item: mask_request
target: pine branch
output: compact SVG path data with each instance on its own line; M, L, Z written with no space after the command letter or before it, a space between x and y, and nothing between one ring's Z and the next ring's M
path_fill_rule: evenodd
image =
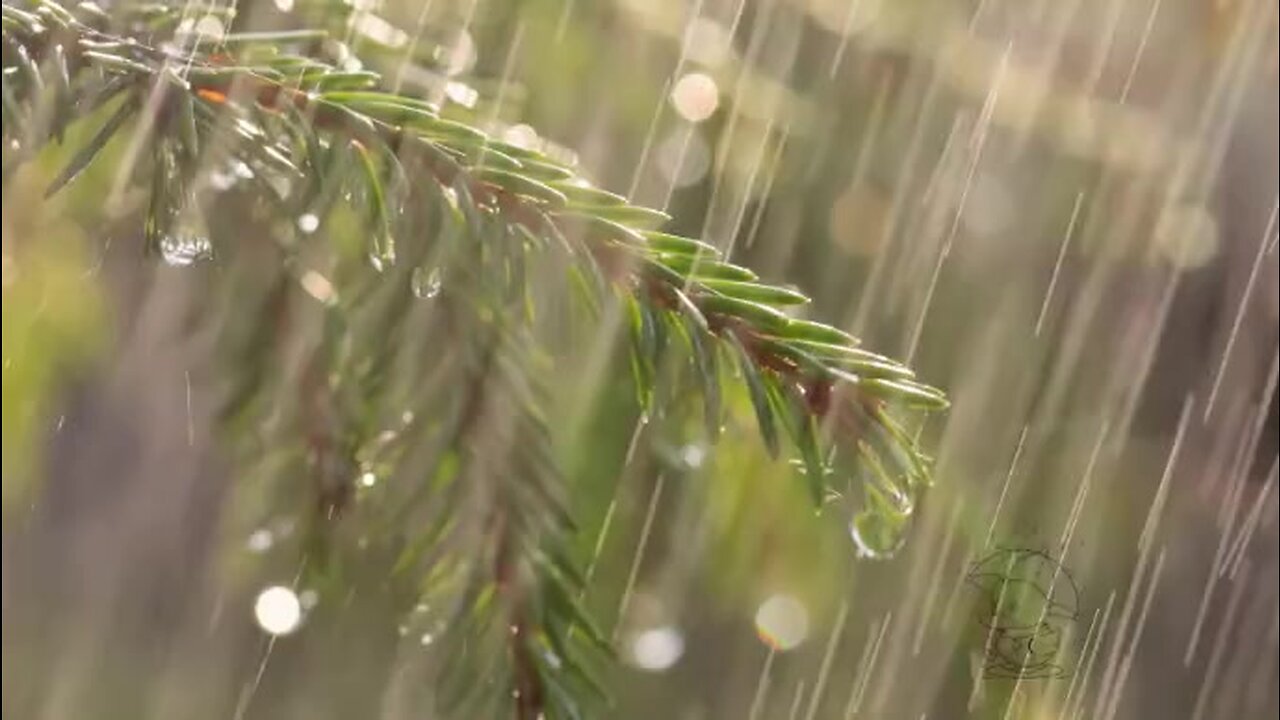
M176 12L150 8L126 15L121 26L86 4L71 10L43 1L3 8L4 177L83 117L106 117L49 187L50 195L75 182L113 140L131 131L139 162L129 170L152 185L144 232L148 251L169 253L198 208L204 158L226 156L250 167L259 196L271 199L281 217L322 216L342 203L360 207L374 233L366 251L375 270L351 281L372 320L360 323L343 315L348 309L301 276L294 279L326 307L318 364L304 392L335 418L310 438L328 453L351 453L375 436L367 421L349 420L341 405L384 395L389 360L374 353L343 358L334 351L362 332L375 340L403 321L413 285L427 295L438 293L443 270L453 337L467 349L441 368L469 377L454 399L460 409L450 430L412 425L440 448L432 475L457 451L471 484L447 483L440 494L487 493L482 561L440 561L461 532L442 524L396 566L418 567L435 562L430 577L466 577L458 634L498 630L508 663L507 676L516 717L577 716L579 698L593 683L577 656L605 648L576 601L582 581L566 549L573 523L558 498L559 482L531 357L537 354L524 305L526 266L532 256L561 255L602 294L611 286L630 310L636 382L647 404L671 336L683 337L704 393L707 428L713 437L721 424L721 368L736 366L750 397L764 443L777 456L784 434L795 448L814 503L824 502L836 464L862 476L862 506L852 527L866 554L886 555L900 543L918 494L930 481L929 463L895 412L946 408L945 397L895 360L863 349L847 332L797 316L807 296L769 284L702 241L660 232L669 216L589 184L571 167L443 116L441 107L383 89L376 73L344 70L332 59L333 43L314 33L231 34L204 51L169 42ZM233 395L237 404L266 391L272 380L254 374ZM494 426L505 428L501 453L477 451L474 438L492 435ZM286 270L298 252L296 239L274 237ZM322 476L326 514L347 500ZM430 261L425 248L429 234L445 251ZM340 469L354 458L319 462Z

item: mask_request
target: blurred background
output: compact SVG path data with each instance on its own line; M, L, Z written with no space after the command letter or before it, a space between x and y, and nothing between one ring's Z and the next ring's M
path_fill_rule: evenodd
M794 284L815 298L813 315L863 338L864 347L911 362L922 379L948 391L954 406L922 428L937 474L902 548L890 558L859 558L840 501L815 515L802 483L763 450L745 393L729 393L730 418L717 444L704 441L699 420L640 423L627 371L610 350L627 338L606 326L580 336L556 377L556 425L582 530L576 543L593 570L584 603L616 641L620 661L601 675L616 701L602 718L1036 718L1267 718L1277 712L1277 315L1277 6L1266 0L357 0L336 17L328 3L240 1L235 30L331 26L371 68L512 141L576 163L597 184L673 214L672 231L704 238L773 283ZM433 717L419 671L435 662L430 635L395 618L375 571L353 562L348 595L297 588L305 613L295 633L272 639L253 610L264 587L294 584L293 520L272 490L221 449L211 400L229 367L205 326L233 327L253 314L236 304L237 272L203 259L152 266L140 258L142 189L111 198L112 165L103 162L50 201L42 193L68 155L53 147L5 181L3 218L4 717L22 718ZM993 551L1036 548L1068 571L1073 593L1052 641L1054 677L988 678L987 590L965 577ZM231 191L206 218L210 236L252 239L281 231ZM214 180L234 187L237 168L216 167Z

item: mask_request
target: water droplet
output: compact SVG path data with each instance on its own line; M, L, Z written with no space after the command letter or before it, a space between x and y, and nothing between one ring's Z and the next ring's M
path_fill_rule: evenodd
M696 184L704 178L710 169L712 154L710 145L699 131L687 129L683 130L677 129L661 140L655 150L655 158L658 169L664 178L676 187L686 187Z
M683 447L680 452L680 457L687 467L691 469L699 469L703 464L706 457L706 449L700 445L694 444L690 444Z
M212 259L213 255L212 245L208 237L200 235L180 234L167 236L160 241L160 248L163 258L168 265L176 267L184 267L192 265L199 261Z
M242 161L234 161L231 167L233 174L240 179L251 179L255 177L255 174L248 164ZM249 125L256 130L256 126Z
M305 291L317 300L326 305L333 303L336 299L336 292L328 279L313 270L308 270L301 276L300 283Z
M420 644L424 646L429 646L434 643L435 638L433 634L429 632L423 634L420 638Z
M638 632L630 641L630 660L635 667L652 672L664 671L673 666L684 653L684 639L679 630L671 626L658 626Z
M260 128L252 122L245 118L235 118L232 123L235 129L236 133L245 139L252 140L260 139L262 136L262 132ZM247 164L239 163L232 166L237 170L237 175L246 179L252 177L252 170L249 168L249 174L243 174L239 166L243 164L244 168L248 168Z
M755 625L758 637L767 645L777 650L786 651L798 646L806 639L809 628L807 611L804 605L796 598L790 595L778 594L770 597L759 606L755 618Z
M210 186L217 190L222 191L228 190L235 185L238 179L233 173L219 170L211 170L208 174L207 178Z
M274 4L280 12L290 12L294 6L294 0L274 0Z
M452 45L437 52L437 56L443 63L445 73L450 76L455 76L469 71L475 64L478 58L478 52L474 41L469 33L464 30L459 32L455 41Z
M503 135L503 139L507 142L518 147L529 149L534 149L538 141L538 135L535 129L531 126L527 124L517 124L506 129Z
M274 534L268 529L262 528L250 533L246 541L246 546L249 551L256 553L260 553L265 552L271 548L274 543Z
M220 39L223 33L223 25L219 19L211 15L198 19L188 18L179 23L175 32L180 35L195 35L216 41Z
M299 603L304 610L311 610L318 604L319 596L318 592L309 588L299 593Z
M320 222L319 217L312 213L305 213L297 218L297 226L302 233L309 234L314 232L318 229Z
M888 559L901 547L904 537L902 531L903 519L890 517L884 513L863 510L856 514L850 524L850 535L857 549L858 557L870 559Z
M719 89L714 80L707 73L688 73L680 78L671 92L670 100L677 113L686 120L696 123L708 119L717 109L719 102Z
M360 484L364 487L369 488L374 486L377 482L377 476L372 472L364 472L360 478Z
M478 100L479 94L477 90L469 85L456 81L449 81L445 88L445 94L451 101L468 108L474 107Z
M543 649L543 656L547 666L553 670L559 670L563 666L563 662L559 655L549 649Z
M276 636L286 635L295 631L301 623L302 609L299 599L292 589L282 586L272 586L263 590L257 597L254 607L254 616L261 629L269 634Z
M434 298L441 292L443 284L439 268L433 268L429 270L420 267L415 269L412 276L412 286L414 294L419 298L426 299Z
M195 32L200 35L213 40L221 40L224 33L224 27L222 21L212 15L206 15L195 24Z

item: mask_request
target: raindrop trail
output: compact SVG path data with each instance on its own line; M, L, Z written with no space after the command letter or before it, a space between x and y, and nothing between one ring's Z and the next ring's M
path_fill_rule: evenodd
M1092 618L1081 647L1082 653L1087 653L1094 638L1094 633L1097 628L1098 621L1102 610L1095 608ZM1076 684L1082 673L1078 669L1071 673L1071 678L1062 700L1061 709L1063 712L1059 717L1065 717L1065 712L1069 706ZM1067 648L1065 642L1063 648Z
M1131 381L1119 415L1117 436L1128 437L1129 429L1153 366L1162 335L1167 324L1175 296L1183 276L1182 272L1175 270L1170 273L1168 280L1165 284L1154 322L1150 322L1150 328L1143 347L1142 356L1138 365L1136 374Z
M1118 703L1131 669L1134 656L1148 617L1149 612L1162 572L1166 555L1166 548L1162 547L1157 559L1138 620L1125 655L1119 669L1119 674L1113 687L1104 720L1110 720L1114 717L1118 707Z
M425 28L428 15L434 4L434 0L425 0L417 18L414 34L407 45L400 64L397 69L392 85L392 93L399 93L403 84L405 74L412 63L412 60Z
M1087 464L1084 475L1082 480L1065 528L1059 542L1057 555L1060 561L1065 559L1068 547L1082 513L1088 491L1091 486L1097 463L1106 440L1109 439L1110 419L1103 423Z
M1235 578L1242 564L1248 542L1252 537L1258 527L1262 509L1275 484L1277 476L1277 458L1274 458L1265 483L1262 489L1258 494L1233 548L1227 558L1234 556L1234 560L1230 560L1230 578Z
M1142 548L1135 566L1119 621L1108 655L1094 709L1094 717L1103 717L1108 705L1108 699L1115 690L1113 683L1119 671L1120 648L1128 632L1129 623L1137 601L1138 591L1143 582L1153 543L1147 543ZM1154 514L1157 509L1154 503L1148 514L1148 524L1156 522ZM1166 466L1166 474L1170 473L1176 453L1171 452L1170 460ZM1135 637L1141 632L1141 620L1134 632ZM1154 586L1156 580L1154 576L1150 584ZM1175 449L1180 439L1175 438ZM1184 410L1191 406L1184 404ZM1162 548L1161 559L1165 555ZM1152 524L1153 534L1155 528Z
M1184 400L1181 416L1162 476L1138 542L1139 551L1149 547L1153 542L1166 499L1169 485L1178 458L1194 404L1194 396L1189 393Z
M233 720L243 720L257 691L260 686L279 635L271 634L268 639L265 646L253 680L249 686L245 688L238 699L233 715ZM301 559L297 570L291 583L291 588L296 589L305 569L308 558L305 554Z
M977 704L984 677L983 672L978 672L975 677L967 705L967 712L972 714ZM1007 589L1011 583L1002 581L1000 591L997 596L997 600L991 612L991 617L999 618L1003 609ZM990 656L993 641L998 623L992 622L986 638L981 656L984 660ZM1011 577L1014 563L1017 558L1016 554L1010 553L1009 558L1003 573L1003 577Z
M1018 462L1023 449L1028 430L1029 424L1024 423L1023 427L1001 490L983 546L984 551L989 547L1012 479L1015 473Z
M490 118L490 124L496 127L509 85L515 63L518 57L525 27L525 23L522 18L517 24L509 44L508 52L504 61L502 73L499 84L493 104L493 108Z
M1268 243L1269 237L1276 223L1275 205L1266 228L1260 240L1258 250L1245 286L1221 360L1218 366L1202 419L1207 422L1215 403L1225 374L1225 370L1233 350L1245 314L1251 299Z
M892 611L886 613L879 626L874 642L870 642L865 646L858 674L855 679L854 687L845 709L844 718L850 720L859 708L870 677L873 671L887 629L892 620Z
M669 182L659 208L666 211L674 194L691 142L697 130L695 123L685 123L685 132L676 160L671 172Z
M843 24L840 41L834 53L831 65L828 74L828 78L834 78L840 66L851 34L853 22L861 4L861 0L851 0Z
M1227 506L1219 512L1218 525L1224 528L1224 533L1229 534L1234 525L1236 514L1242 501L1250 470L1253 466L1258 445L1271 405L1258 403L1252 430L1245 435L1246 440L1240 447L1227 483ZM1270 397L1270 387L1264 397Z
M576 4L576 0L566 0L563 8L556 24L556 28L554 32L554 44L560 44L568 27L569 20Z
M1034 336L1039 336L1051 302L1065 257L1076 226L1083 198L1083 192L1078 192L1071 213L1070 218L1055 264L1035 327Z
M1226 611L1218 630L1210 658L1192 715L1192 720L1199 720L1203 717L1208 700L1211 695L1218 676L1219 668L1228 643L1226 643L1234 628L1236 615L1248 581L1248 566L1247 561L1243 571L1235 581L1235 587L1228 602Z
M766 28L771 26L774 17L780 4L780 0L772 0L765 3L749 41L748 48L741 61L741 68L734 86L733 97L745 97L756 61L763 48ZM706 205L704 222L701 231L701 238L717 246L722 245L709 237L712 221L717 217L728 164L723 162L713 173L714 177L709 198ZM741 103L734 102L721 136L725 139L724 153L729 150L736 133L741 112ZM729 35L735 33L746 0L742 0ZM736 233L737 228L732 228L732 232Z
M593 577L606 540L609 533L616 510L619 487L615 488L594 546L592 555L585 570L583 586L579 593L579 601L583 599ZM636 421L623 462L623 472L629 467L639 443L640 437L645 426L643 419Z
M192 407L192 391L190 371L188 370L184 372L185 393L186 415L186 426L188 446L193 448L195 444L195 431Z
M1146 49L1156 17L1160 8L1161 0L1153 0L1133 59L1127 73L1119 99L1120 104L1125 104L1133 83L1136 73Z
M724 252L726 257L731 257L735 248L740 229L743 224L752 193L760 170L768 153L767 147L774 128L774 118L770 117L765 129L750 172L739 209L731 228L728 244Z
M623 594L620 601L612 639L616 643L619 632L624 622L637 578L651 532L653 523L665 483L665 474L659 474L652 492L634 557L631 564Z
M892 243L898 234L898 227L903 224L908 202L909 189L914 183L924 146L925 129L934 112L941 83L939 73L931 73L924 94L914 118L911 138L904 154L904 175L896 183L889 212L889 218L882 231L874 261L864 289L853 301L858 305L852 329L854 335L860 334L869 319L874 302L863 302L864 298L881 298L881 289L889 274L887 267ZM955 122L947 139L948 147L954 136ZM945 160L947 150L945 146L939 158L939 164Z
M1276 233L1277 216L1277 212L1280 207L1280 199L1273 201L1273 205L1267 227L1269 231L1263 234L1271 237L1267 252L1271 253L1276 251L1278 242L1280 242L1280 233Z
M700 17L703 0L698 0L690 14L690 19L686 24L677 61L670 75L665 79L653 114L650 121L627 193L627 198L633 202L643 176L643 172L650 156L662 113L666 106L669 95L685 66L691 38L691 30L695 21ZM690 135L681 149L673 176L678 176L678 172L683 163ZM674 181L668 190L667 198L673 193ZM667 200L663 202L663 209L665 209ZM575 0L569 0L570 5Z
M659 99L649 123L642 146L641 151L626 195L629 201L635 201L635 195L639 187L656 135L659 122L673 84L671 78L667 78L664 82ZM677 167L678 172L679 166L678 160ZM684 156L682 151L681 160Z
M848 597L842 599L835 623L830 634L823 658L805 716L805 720L815 720L837 648L842 637L849 610Z
M805 686L805 682L802 678L797 684L796 691L788 715L788 720L796 720L803 700Z
M912 656L918 656L922 648L925 633L937 599L943 571L955 537L955 533L963 506L963 502L954 502L951 516L939 550L937 560L932 572L924 604L919 619L916 624L912 646Z
M1088 657L1081 673L1082 680L1079 689L1079 693L1076 699L1075 708L1068 717L1075 720L1083 710L1087 695L1086 693L1090 677L1101 645L1104 639L1117 594L1113 590L1108 597L1096 635L1093 647L1088 649ZM1068 706L1064 700L1064 709Z
M966 576L968 568L976 559L971 552L967 552L958 566L954 580L951 584L951 590L947 595L947 600L942 612L939 623L942 628L949 629L951 625L951 619L961 593L960 589Z
M1195 621L1184 657L1184 667L1190 667L1198 646L1203 627L1208 615L1208 610L1213 593L1223 573L1230 538L1239 508L1240 496L1232 492L1233 498L1227 502L1227 515L1205 586ZM1241 452L1248 441L1246 436L1241 436L1240 450ZM1241 460L1243 453L1238 451L1237 461Z
M783 129L772 154L769 163L770 172L760 196L761 200L757 203L750 228L745 235L745 246L751 249L758 233L765 209L768 205L768 198L772 196L773 185L779 173L778 170L781 157L790 136L790 126L788 123Z
M960 193L947 236L939 253L918 319L914 328L905 361L910 364L914 359L941 272L946 260L949 255L961 221L975 174L981 158L1001 84L1008 67L1012 46L1011 41L1006 47L992 81L991 87L975 127L971 141L972 151L963 186Z
M774 646L770 645L757 682L756 690L748 716L749 720L756 720L762 710L767 693L770 672L773 661L776 654L776 650Z
M1098 44L1089 73L1086 75L1087 81L1083 84L1085 96L1091 96L1096 93L1097 87L1107 66L1116 38L1122 14L1126 4L1117 2L1110 5L1102 42Z

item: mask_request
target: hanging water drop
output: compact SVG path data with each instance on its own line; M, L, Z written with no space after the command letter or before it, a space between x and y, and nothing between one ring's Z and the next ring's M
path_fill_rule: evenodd
M705 448L697 444L690 444L683 447L680 452L680 456L685 465L692 470L700 469L705 461L707 452Z
M858 557L869 559L887 559L892 557L903 544L902 519L890 517L885 514L864 510L856 514L850 524L850 535L857 549Z
M207 236L179 232L175 234L165 236L160 242L160 250L165 261L169 265L175 267L183 267L190 266L198 262L213 259L213 250L211 242Z
M298 597L290 588L282 586L271 586L260 592L255 602L254 611L255 618L261 629L269 634L277 636L289 634L298 628L302 619L302 608Z
M274 535L269 529L264 528L260 528L249 535L246 541L247 548L250 552L257 553L267 552L273 545L275 540Z
M319 217L313 213L307 212L298 217L297 222L297 226L302 233L309 234L314 232L318 229L320 222Z
M414 270L412 278L412 284L414 295L419 298L426 299L434 298L441 292L443 285L441 274L438 268L429 269L419 267Z

